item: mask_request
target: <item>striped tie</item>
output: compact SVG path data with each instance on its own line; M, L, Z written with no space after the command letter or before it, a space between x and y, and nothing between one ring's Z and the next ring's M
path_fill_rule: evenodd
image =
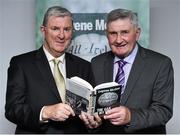
M125 80L125 74L123 69L124 65L128 62L125 62L124 60L121 60L117 61L117 62L119 66L118 71L116 75L115 82L116 82L121 85L122 85L122 94L124 90Z

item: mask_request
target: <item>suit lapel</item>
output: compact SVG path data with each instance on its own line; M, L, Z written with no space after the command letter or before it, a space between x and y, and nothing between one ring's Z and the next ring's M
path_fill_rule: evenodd
M50 89L59 100L60 98L60 96L57 89L52 73L47 59L45 55L42 46L38 51L36 57L36 64L39 70L40 74L41 75L43 79L41 80L44 80L48 86L49 87L49 91Z
M107 57L104 62L104 82L108 82L113 81L113 68L114 56L111 51L107 56Z
M74 69L75 67L76 69L76 62L75 64L70 54L66 53L65 55L66 61L66 77L69 78L73 76L75 70L76 71L78 70ZM73 68L74 70L71 69Z
M143 57L145 57L145 54L142 48L139 45L139 49L134 62L132 66L132 68L130 72L128 80L126 86L125 91L122 96L121 98L121 102L123 105L126 104L127 100L131 93L131 92L133 89L140 76L142 71L144 68L145 62Z

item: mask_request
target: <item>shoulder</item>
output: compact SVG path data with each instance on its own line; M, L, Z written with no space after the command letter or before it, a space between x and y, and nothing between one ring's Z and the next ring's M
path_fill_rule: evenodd
M66 53L65 56L66 60L72 62L74 62L80 64L89 64L91 63L79 57L69 53Z
M114 58L114 54L110 51L96 56L93 58L92 58L91 62L94 62L92 63L97 62L98 62L110 59Z
M171 65L172 62L170 58L169 56L168 58L168 56L153 50L144 48L143 47L139 47L139 52L142 58L146 58L144 59L151 61L153 63L157 63L158 64L166 62L166 63L170 63Z
M14 56L11 58L11 62L16 62L21 63L19 62L25 63L30 61L33 60L37 52L37 50L33 50L35 51L32 51L25 53Z

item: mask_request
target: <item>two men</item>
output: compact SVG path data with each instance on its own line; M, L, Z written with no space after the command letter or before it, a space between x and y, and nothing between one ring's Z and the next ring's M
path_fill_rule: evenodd
M138 25L138 19L135 13L131 11L122 9L117 9L110 12L107 19L107 36L111 50L111 51L98 56L92 59L92 73L88 62L82 60L65 52L65 50L69 44L72 37L72 18L68 15L66 13L66 9L62 8L60 9L64 11L59 11L59 7L49 8L46 14L41 30L45 39L43 47L36 51L12 58L8 73L8 79L6 103L6 117L11 121L17 124L17 133L86 133L87 128L98 128L95 133L166 133L165 125L172 116L174 80L172 63L170 59L163 55L141 47L137 42L140 35L140 28ZM91 75L94 75L96 85L104 82L115 81L119 68L118 61L124 61L125 63L121 69L124 73L123 91L121 97L121 106L108 110L102 119L98 116L90 116L87 114L82 113L80 119L74 115L72 108L66 104L62 103L53 77L53 64L52 62L54 58L61 59L62 67L65 70L63 74L64 78L74 76L76 75L90 82L94 82Z

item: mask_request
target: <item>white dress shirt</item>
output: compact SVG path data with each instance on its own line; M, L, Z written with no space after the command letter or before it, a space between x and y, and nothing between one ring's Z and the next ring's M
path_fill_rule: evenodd
M64 79L66 83L66 67L65 62L66 64L65 59L65 54L61 55L60 57L56 58L56 59L60 60L61 61L58 66L59 66L59 68L64 78ZM56 57L54 57L46 50L44 46L43 45L43 49L47 58L52 72L53 76L54 76L54 64L53 59L55 59L55 58Z
M64 54L59 57L55 59L57 59L61 61L58 66L59 66L59 68L64 78L66 84L66 65L65 58L65 54ZM53 59L54 59L56 58L54 57L46 50L44 46L43 45L43 50L48 60L51 70L51 71L54 77L54 64ZM39 116L40 122L49 122L47 121L43 121L42 118L42 112L44 108L43 106L40 112L40 118Z

